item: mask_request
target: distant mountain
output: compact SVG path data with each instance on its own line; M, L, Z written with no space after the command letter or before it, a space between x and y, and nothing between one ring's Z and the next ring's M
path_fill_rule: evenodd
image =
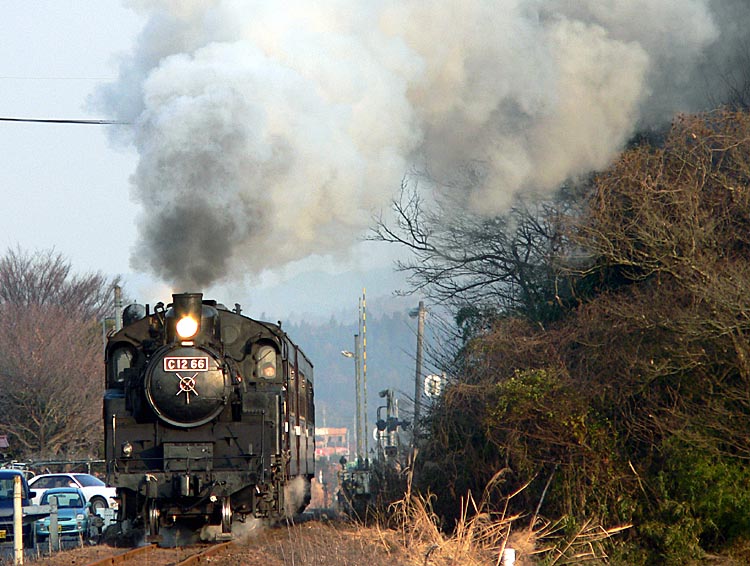
M318 426L345 426L352 429L355 416L355 364L353 359L343 356L341 351L354 351L354 336L358 331L356 304L352 315L345 322L333 316L326 322L296 322L284 324L284 328L294 341L299 344L313 363L315 372L316 417ZM383 313L371 307L368 299L366 334L366 375L368 426L371 435L379 405L385 402L377 393L386 389L394 390L399 401L401 418L411 418L413 403L415 373L416 321L410 318L407 311Z

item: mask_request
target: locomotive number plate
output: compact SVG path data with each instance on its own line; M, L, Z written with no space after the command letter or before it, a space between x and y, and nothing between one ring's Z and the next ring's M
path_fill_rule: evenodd
M164 371L172 372L181 371L209 371L209 356L199 357L167 356L163 358L164 366Z

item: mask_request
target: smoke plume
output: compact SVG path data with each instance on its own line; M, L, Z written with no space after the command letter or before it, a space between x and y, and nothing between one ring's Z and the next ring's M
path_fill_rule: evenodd
M143 206L134 265L187 288L199 288L242 272L256 274L314 254L344 254L370 224L373 213L387 207L405 174L416 167L475 213L498 214L519 191L552 191L567 178L606 166L641 124L668 119L674 112L699 109L710 97L703 72L729 63L747 29L748 11L740 2L699 0L448 0L444 2L327 0L274 2L269 0L134 0L129 4L148 18L132 52L123 59L118 80L97 94L97 103L115 117L133 123L127 142L135 144L141 158L133 176L134 196ZM472 170L471 183L458 173Z

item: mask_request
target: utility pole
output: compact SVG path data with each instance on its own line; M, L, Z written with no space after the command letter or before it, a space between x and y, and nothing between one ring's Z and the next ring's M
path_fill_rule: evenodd
M354 422L355 438L356 458L358 462L361 458L362 452L362 428L361 405L360 365L360 345L359 334L354 334L354 352L344 350L340 352L344 356L353 359L355 372L355 415Z
M366 306L365 289L363 288L362 293L360 315L360 325L362 350L361 354L362 362L362 385L363 417L364 423L363 434L364 452L365 462L369 461L369 429L367 413L367 349L366 326Z
M356 405L356 438L357 460L359 465L362 458L362 444L364 432L362 428L362 405L360 357L360 345L359 334L354 334L355 360L355 371Z
M427 312L424 306L424 302L420 300L418 309L410 311L410 316L417 316L417 338L416 361L415 386L414 407L414 419L412 424L413 440L414 447L416 447L419 429L419 425L420 403L422 391L422 352L424 329L425 317Z
M340 351L343 356L355 359L355 369L356 409L355 424L356 446L358 463L368 464L369 452L367 430L368 426L367 417L367 384L366 380L367 372L366 329L366 312L365 289L363 289L363 296L359 299L358 310L358 333L354 335L354 352Z

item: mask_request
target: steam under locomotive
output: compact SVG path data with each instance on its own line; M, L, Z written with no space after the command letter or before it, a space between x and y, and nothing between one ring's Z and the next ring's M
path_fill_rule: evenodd
M301 511L310 501L310 482L314 474L314 412L313 367L302 351L293 343L279 325L255 320L242 315L238 304L233 311L214 301L203 300L200 293L175 294L171 305L156 304L152 313L147 306L129 305L123 312L123 329L109 336L106 348L106 389L104 399L105 448L108 483L117 487L120 504L117 517L122 528L144 529L151 540L158 539L160 528L185 525L206 540L229 540L233 526L250 518L277 518Z

